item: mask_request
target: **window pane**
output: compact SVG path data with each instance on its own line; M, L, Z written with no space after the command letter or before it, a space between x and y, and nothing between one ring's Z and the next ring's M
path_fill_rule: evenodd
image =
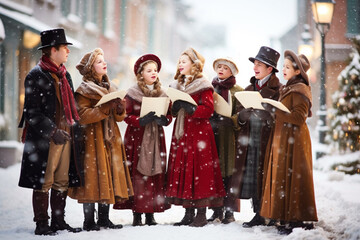
M360 34L360 1L358 0L348 0L347 5L347 12L348 10L347 19L347 33L351 35Z

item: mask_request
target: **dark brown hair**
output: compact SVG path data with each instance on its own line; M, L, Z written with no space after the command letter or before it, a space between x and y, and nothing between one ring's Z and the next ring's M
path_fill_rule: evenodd
M294 70L299 70L299 65L298 67L294 59L292 59L294 58L289 55L288 55L284 57L286 58L284 59L287 59L292 62L292 67L293 65Z
M58 49L62 46L60 45L56 45L56 46L52 46L41 49L42 51L42 55L44 55L48 57L50 57L51 53L51 48L53 47L57 50L60 50Z

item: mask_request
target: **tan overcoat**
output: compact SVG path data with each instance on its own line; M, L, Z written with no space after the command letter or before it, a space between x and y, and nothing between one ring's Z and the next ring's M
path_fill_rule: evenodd
M84 172L85 180L84 186L70 189L69 194L70 197L76 199L81 203L90 203L99 202L109 204L113 204L127 199L133 195L133 190L129 172L126 161L125 151L120 132L116 122L122 121L125 117L125 111L120 115L116 114L115 111L99 107L95 107L101 96L86 85L91 82L82 82L76 92L75 97L78 105L80 118L80 124L84 125L85 143ZM104 125L111 125L113 136L111 140L105 140ZM114 87L111 83L110 91L114 91Z

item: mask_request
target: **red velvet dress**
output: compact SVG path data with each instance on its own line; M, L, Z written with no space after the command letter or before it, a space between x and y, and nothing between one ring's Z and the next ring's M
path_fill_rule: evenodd
M196 102L199 105L193 115L185 114L184 127L184 134L178 141L173 134L168 164L166 196L170 203L187 207L213 207L222 206L223 198L226 194L224 189L216 145L212 128L209 121L210 116L214 112L213 97L213 92L212 88L207 88L190 95Z
M126 96L126 110L127 116L124 121L128 124L124 138L124 142L126 153L126 157L129 164L129 168L134 190L134 196L124 203L115 205L114 209L131 209L135 212L142 213L147 213L162 212L170 207L170 205L165 203L165 183L166 161L166 148L164 131L162 126L158 126L160 134L160 144L161 158L163 169L162 173L152 176L146 176L140 173L137 169L137 165L139 160L140 148L145 127L139 125L139 119L141 106L141 102L136 101L128 96ZM172 119L171 115L168 113L167 117L170 123Z

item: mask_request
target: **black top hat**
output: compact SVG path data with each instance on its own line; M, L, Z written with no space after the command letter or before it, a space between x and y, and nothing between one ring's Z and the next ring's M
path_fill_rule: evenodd
M252 63L253 62L256 60L257 60L264 63L269 66L273 67L275 72L279 72L278 71L276 68L278 60L280 56L280 54L275 50L269 47L263 46L262 46L259 51L255 58L250 57L249 59Z
M61 44L68 45L72 45L72 43L67 42L64 29L60 28L58 29L53 29L44 31L40 33L42 46L39 47L38 50L48 47L51 47L56 46Z

